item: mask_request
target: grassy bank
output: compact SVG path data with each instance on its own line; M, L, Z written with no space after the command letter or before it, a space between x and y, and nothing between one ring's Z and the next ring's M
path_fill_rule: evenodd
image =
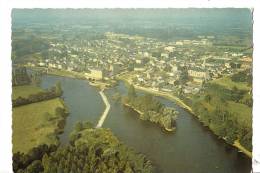
M44 90L40 88L32 85L24 85L22 86L16 86L12 88L12 100L14 100L18 98L18 97L27 98L31 95L34 94L36 94L43 91Z
M59 98L54 99L30 104L14 108L13 109L13 153L20 151L21 152L28 152L32 148L37 146L41 144L58 144L57 133L62 130L62 126L60 123L66 119L56 112L57 108L65 109L64 102Z

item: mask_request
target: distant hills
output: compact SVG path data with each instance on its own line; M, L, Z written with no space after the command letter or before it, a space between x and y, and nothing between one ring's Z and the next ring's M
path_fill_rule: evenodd
M177 37L191 38L201 34L208 35L213 34L238 35L242 37L252 36L252 15L250 9L240 9L230 8L216 9L218 8L210 9L199 9L189 8L187 9L14 9L12 13L13 28L36 25L49 25L50 28L54 26L61 25L79 26L83 27L90 26L102 32L108 31L125 33L128 34L136 34L164 39L177 39Z

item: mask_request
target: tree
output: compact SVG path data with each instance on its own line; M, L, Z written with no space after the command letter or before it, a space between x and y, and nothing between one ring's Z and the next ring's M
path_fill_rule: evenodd
M87 121L83 123L84 128L87 129L93 128L95 126L90 122Z
M205 101L208 103L210 103L211 99L211 97L208 93L205 97Z
M181 72L180 77L179 81L183 84L184 84L189 81L189 79L188 70L186 66L182 68L181 69L182 74Z
M40 160L36 160L31 163L33 164L30 164L27 168L27 172L30 173L42 172L43 171L43 167Z
M61 83L59 82L57 82L55 86L55 89L56 95L61 96L63 92L61 87Z
M48 169L49 167L49 159L48 154L45 153L42 158L42 164L44 168L44 169Z
M83 126L82 122L77 122L75 126L75 127L76 132L78 132L82 130L83 130Z
M184 93L183 88L184 87L180 87L178 91L178 95L181 97L182 97Z
M64 109L60 107L57 107L55 110L55 114L62 117L65 117L66 114Z
M160 120L161 125L165 128L170 129L172 128L172 119L171 115L165 115L167 116L163 116Z
M130 85L128 89L128 97L131 99L136 97L136 94L135 89L133 85Z

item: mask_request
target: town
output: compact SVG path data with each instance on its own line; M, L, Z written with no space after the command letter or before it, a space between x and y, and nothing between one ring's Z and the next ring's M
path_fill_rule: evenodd
M228 47L220 47L213 46L215 38L214 36L198 36L196 40L179 40L175 42L163 42L155 39L138 36L130 36L130 35L108 32L104 34L104 39L94 40L83 40L79 43L70 41L60 42L56 41L50 43L50 47L47 54L43 57L26 62L26 66L46 68L49 70L55 70L80 74L87 79L92 79L96 81L109 81L125 74L124 78L128 77L129 81L134 85L149 88L155 91L159 91L189 94L194 94L198 93L205 82L236 73L251 68L252 58L249 53L244 53L243 50L233 50Z

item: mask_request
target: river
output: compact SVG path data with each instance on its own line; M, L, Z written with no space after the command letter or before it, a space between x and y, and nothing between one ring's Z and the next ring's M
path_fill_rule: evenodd
M193 116L179 106L168 100L163 98L157 97L163 104L173 107L180 112L177 122L177 130L173 133L165 133L156 125L138 119L138 114L134 111L124 106L112 99L113 95L118 92L126 95L127 89L121 81L118 86L105 91L111 105L109 113L103 125L106 128L110 128L113 132L123 143L144 154L152 161L156 168L156 172L169 173L249 173L251 166L251 159L247 158L244 154L237 152L237 150L216 137ZM97 89L89 85L87 81L83 80L47 75L42 78L42 87L47 88L54 85L57 81L61 82L64 93L63 96L66 104L69 108L70 114L66 122L64 132L60 137L62 145L68 142L70 132L77 121L89 121L96 125L105 108L105 106Z

